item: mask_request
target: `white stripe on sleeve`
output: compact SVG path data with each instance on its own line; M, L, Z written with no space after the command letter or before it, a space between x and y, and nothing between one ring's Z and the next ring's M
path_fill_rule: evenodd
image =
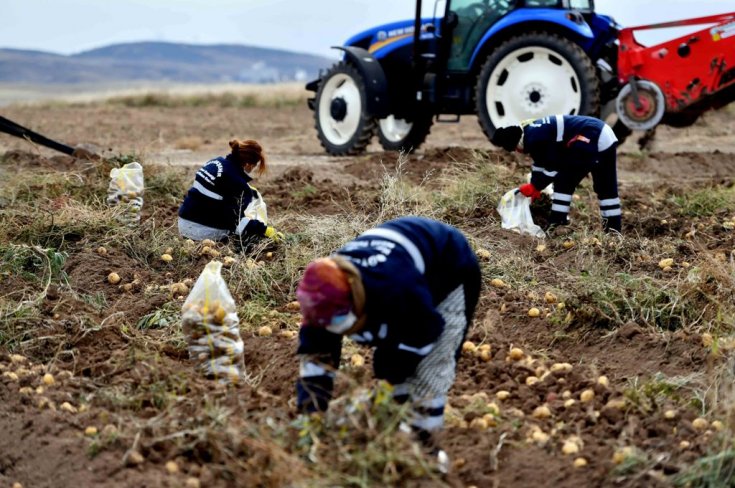
M402 246L408 253L411 257L418 271L423 274L425 271L425 263L422 255L417 246L404 235L394 230L386 228L374 228L365 232L360 236L370 236L381 237L395 242Z
M608 199L600 200L599 204L602 206L620 205L621 201L620 198L611 198L613 199Z
M601 216L604 217L610 217L621 216L623 211L619 208L614 208L616 209L606 210L602 210L601 212Z
M563 140L564 130L565 126L564 125L564 116L562 115L556 115L556 122L557 132L556 141L559 142Z
M556 200L564 202L570 202L573 200L573 196L569 194L566 194L554 192L552 198L554 200Z
M195 181L192 187L197 190L204 195L210 198L217 200L223 200L222 196L206 188L200 183L197 181Z
M428 355L435 346L434 342L421 348L417 348L400 343L398 346L398 349L407 351L422 356Z

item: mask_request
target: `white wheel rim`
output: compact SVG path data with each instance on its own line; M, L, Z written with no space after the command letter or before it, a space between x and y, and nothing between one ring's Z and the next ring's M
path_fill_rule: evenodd
M409 122L404 119L397 119L392 115L379 120L379 125L382 135L389 141L395 143L401 142L407 137L413 126L413 123Z
M349 142L355 134L360 124L362 109L362 103L360 91L352 77L343 73L338 73L327 80L321 95L318 109L320 126L324 135L329 142L335 145L343 145ZM345 118L339 121L334 119L331 114L331 107L333 100L341 98L345 101L347 108Z
M488 113L494 126L499 127L515 124L527 119L533 119L556 114L578 114L581 108L582 96L579 78L568 60L555 51L540 46L530 46L513 51L503 58L493 70L488 81L485 94Z
M638 90L645 95L649 95L654 103L653 111L648 119L638 120L628 115L626 111L626 104L630 101L626 100L632 95L632 88L630 83L625 85L618 95L615 106L619 119L629 128L633 130L649 130L656 126L662 120L664 113L666 104L664 95L660 88L655 83L644 80L640 80L636 82Z

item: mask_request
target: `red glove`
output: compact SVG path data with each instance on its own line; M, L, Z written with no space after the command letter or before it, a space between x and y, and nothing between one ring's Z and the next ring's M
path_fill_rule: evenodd
M533 201L541 197L541 192L536 189L531 183L527 183L520 186L519 189L520 193L529 198Z

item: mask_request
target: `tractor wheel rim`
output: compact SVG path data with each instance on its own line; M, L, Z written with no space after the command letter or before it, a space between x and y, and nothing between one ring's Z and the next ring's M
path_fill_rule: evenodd
M339 73L333 76L327 81L323 89L318 108L320 126L325 137L329 142L335 145L343 145L349 142L358 130L361 118L362 108L362 99L360 90L353 78L346 74ZM346 112L342 120L336 120L332 115L332 103L340 98L346 105Z
M582 96L579 78L569 61L557 52L547 48L536 46L531 46L518 49L505 56L495 67L490 75L485 92L487 110L493 125L499 127L515 124L523 120L556 114L578 114L581 108Z
M379 120L379 124L381 132L385 138L391 142L397 143L402 141L407 137L413 126L413 123L408 122L404 119L398 119L391 115L387 117Z

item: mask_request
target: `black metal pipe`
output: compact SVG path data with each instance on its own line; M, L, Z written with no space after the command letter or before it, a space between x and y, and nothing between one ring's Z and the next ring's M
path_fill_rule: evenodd
M4 117L0 116L0 131L20 138L27 139L33 142L69 155L72 155L75 149L74 148L59 142L53 140L24 127Z
M412 62L414 67L418 66L420 55L420 46L421 26L421 22L422 0L416 0L416 8L414 28L413 60L412 58Z

